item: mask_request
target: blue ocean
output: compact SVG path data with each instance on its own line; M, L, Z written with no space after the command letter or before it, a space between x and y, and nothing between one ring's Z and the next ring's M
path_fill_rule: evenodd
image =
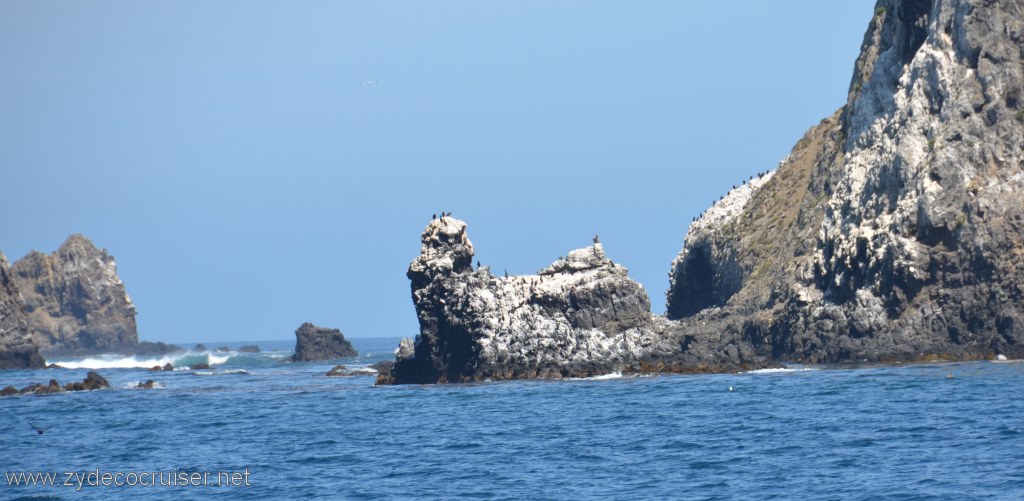
M104 357L47 360L69 368L0 372L0 386L49 381L80 381L92 369L109 379L111 390L0 398L0 464L6 477L0 485L1 499L654 499L1022 499L1024 491L1024 364L1012 361L852 367L800 367L725 375L607 376L581 380L508 382L456 385L375 387L373 376L325 377L333 363L286 363L290 342L264 343L258 355L231 352L168 358L179 369L172 372L148 372L157 361ZM361 356L340 362L352 369L392 358L397 339L352 339ZM56 485L11 485L18 475L57 474ZM223 474L223 483L192 484L189 478ZM188 371L183 366L205 360L215 364L211 370ZM122 485L101 484L102 475L121 475ZM158 382L157 389L133 389L148 378ZM53 427L39 435L29 424Z

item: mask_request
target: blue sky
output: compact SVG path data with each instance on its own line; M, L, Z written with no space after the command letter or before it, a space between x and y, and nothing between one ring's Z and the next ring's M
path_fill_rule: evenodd
M82 232L116 256L121 276L138 308L140 338L173 342L287 339L304 320L342 329L349 337L412 336L418 329L405 270L419 250L419 235L433 212L448 211L467 222L479 259L497 273L532 273L599 234L609 255L647 288L656 312L662 312L670 262L679 250L691 218L745 177L775 166L807 129L842 106L873 2L804 0L772 2L450 1L214 1L146 2L109 0L100 2L0 1L0 160L4 213L0 221L0 248L13 262L32 249L53 252L70 233Z

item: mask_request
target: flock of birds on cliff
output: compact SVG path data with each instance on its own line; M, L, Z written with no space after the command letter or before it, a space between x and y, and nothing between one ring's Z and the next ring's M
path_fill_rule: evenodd
M744 180L740 185L733 185L730 191L720 197L715 203L722 201L724 198L730 194L736 189L744 185L749 181L753 181L755 176L759 179L764 178L762 177L766 175L771 171L763 171L749 177L748 180ZM701 218L706 212L706 210L701 212L696 216L692 218L691 223L695 222Z

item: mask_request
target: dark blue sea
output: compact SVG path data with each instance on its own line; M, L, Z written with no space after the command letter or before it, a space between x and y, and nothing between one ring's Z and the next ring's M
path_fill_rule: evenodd
M49 360L78 368L0 372L0 386L49 381L81 381L90 367L106 377L114 388L100 391L0 398L0 498L9 499L566 499L1024 499L1024 362L984 362L872 367L799 367L793 370L714 375L596 378L587 380L506 382L459 385L374 387L372 376L327 378L330 363L284 363L292 343L261 343L261 354L212 353L213 370L160 372L118 367L153 363L108 357ZM116 486L87 485L105 474L174 481L183 476L223 473L225 485ZM354 339L360 358L340 361L352 369L392 357L398 339ZM11 486L10 474L57 472L61 486ZM163 386L152 390L129 389L148 378ZM194 356L171 358L177 367L200 361ZM54 426L41 436L28 423Z

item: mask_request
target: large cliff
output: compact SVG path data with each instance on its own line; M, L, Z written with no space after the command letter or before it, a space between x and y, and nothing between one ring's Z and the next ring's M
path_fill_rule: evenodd
M767 181L730 193L691 227L682 251L672 266L667 315L685 325L706 322L743 337L753 351L775 360L817 362L988 358L997 354L1024 357L1024 165L1024 79L1022 73L1024 2L1012 0L881 0L877 5L856 64L846 106L809 131Z
M0 252L0 370L11 369L31 369L42 368L45 364L28 331L28 325L24 317L25 313L25 305L22 297L12 279L9 264L5 256Z
M64 355L111 352L134 352L138 346L134 307L117 273L114 258L104 250L97 249L87 237L77 234L69 237L57 251L49 255L33 251L15 263L11 269L14 281L25 301L28 326L42 352L47 354Z

